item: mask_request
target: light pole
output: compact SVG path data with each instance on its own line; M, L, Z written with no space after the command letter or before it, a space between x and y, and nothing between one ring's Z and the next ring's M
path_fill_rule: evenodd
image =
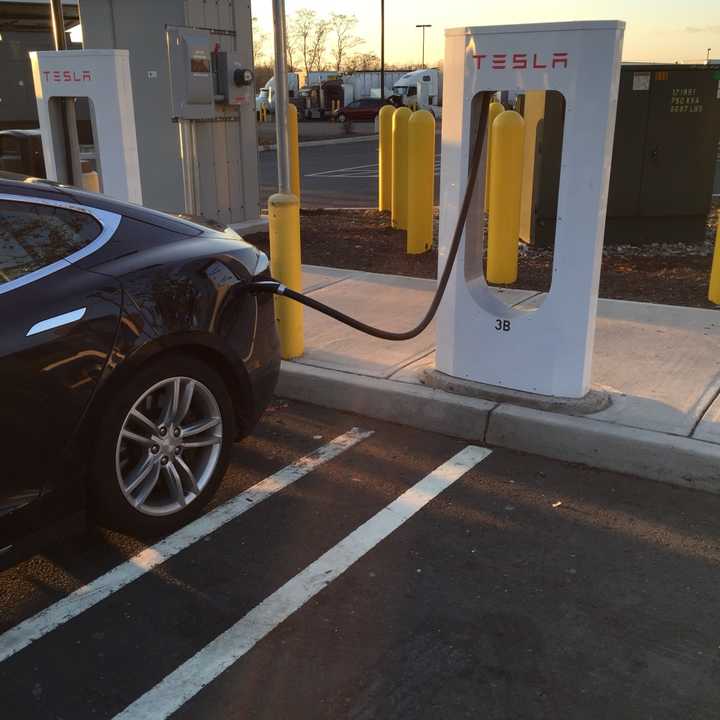
M421 64L424 69L425 66L424 58L425 48L425 29L433 26L430 24L416 24L416 28L422 28L422 60Z
M381 61L380 74L381 96L381 100L385 100L385 48L384 25L384 0L381 0Z

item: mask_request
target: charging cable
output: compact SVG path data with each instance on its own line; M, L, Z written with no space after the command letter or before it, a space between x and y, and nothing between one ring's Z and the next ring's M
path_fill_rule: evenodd
M366 324L308 296L293 290L274 280L255 281L242 286L242 289L257 292L267 292L291 299L320 312L359 331L378 338L394 341L409 340L419 335L430 323L436 313L447 286L460 244L474 190L480 164L487 123L490 95L487 91L482 97L479 121L470 163L470 171L461 209L459 213L447 259L434 296L426 314L417 326L405 332L391 332Z

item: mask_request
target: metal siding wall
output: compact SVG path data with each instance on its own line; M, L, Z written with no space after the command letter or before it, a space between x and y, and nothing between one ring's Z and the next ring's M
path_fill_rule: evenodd
M241 120L239 129L237 150L232 157L231 167L237 172L244 191L243 217L248 219L257 218L260 212L259 197L257 135L254 99L255 89L253 88L251 104L240 109ZM253 68L251 8L249 0L234 0L231 4L233 8L235 35L235 50L243 52L242 61L247 68Z
M165 43L165 24L182 24L184 20L181 0L81 0L81 21L83 26L84 44L86 48L116 48L129 49L141 179L144 205L166 211L177 212L184 210L184 200L178 128L170 119L170 93L168 65ZM157 79L150 79L147 74L149 70L157 71Z

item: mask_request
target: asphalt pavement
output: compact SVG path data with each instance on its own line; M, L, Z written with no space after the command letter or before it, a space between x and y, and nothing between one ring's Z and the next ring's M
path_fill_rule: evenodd
M0 690L3 717L12 718L262 718L374 718L564 718L717 718L720 713L720 608L716 598L720 557L720 498L508 451L474 447L453 438L296 403L276 401L252 437L235 447L228 475L208 513L188 527L149 547L134 539L100 530L68 540L0 574Z
M378 196L378 138L358 142L315 145L300 147L302 206L308 208L329 207L376 207ZM259 166L261 206L266 208L268 196L277 191L277 156L274 150L261 152ZM437 144L435 202L439 195L439 158L440 144L438 135Z

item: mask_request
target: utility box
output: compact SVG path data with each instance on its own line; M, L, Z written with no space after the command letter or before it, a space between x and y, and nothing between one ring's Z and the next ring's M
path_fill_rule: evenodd
M186 181L191 178L197 191L194 198L196 214L224 224L256 223L260 216L256 122L252 99L245 103L228 102L215 94L213 57L226 53L245 68L253 69L250 3L241 0L79 0L85 48L127 48L129 52L144 203L150 207L172 212L186 211ZM190 74L184 111L176 103L175 85L171 86L171 62L184 63ZM179 51L181 57L170 60L167 42L168 28L183 29L191 41ZM182 152L183 125L175 119L200 108L204 108L202 117L183 121L191 126L183 139L190 142ZM205 51L210 59L210 76L205 71ZM210 95L211 112L203 101Z
M720 133L720 68L702 65L627 65L622 66L621 74L606 223L605 242L612 244L666 242L702 243L706 236L707 217L711 207ZM559 114L546 104L541 141L537 150L531 240L541 246L551 246L555 239L560 155L563 136L562 121Z

